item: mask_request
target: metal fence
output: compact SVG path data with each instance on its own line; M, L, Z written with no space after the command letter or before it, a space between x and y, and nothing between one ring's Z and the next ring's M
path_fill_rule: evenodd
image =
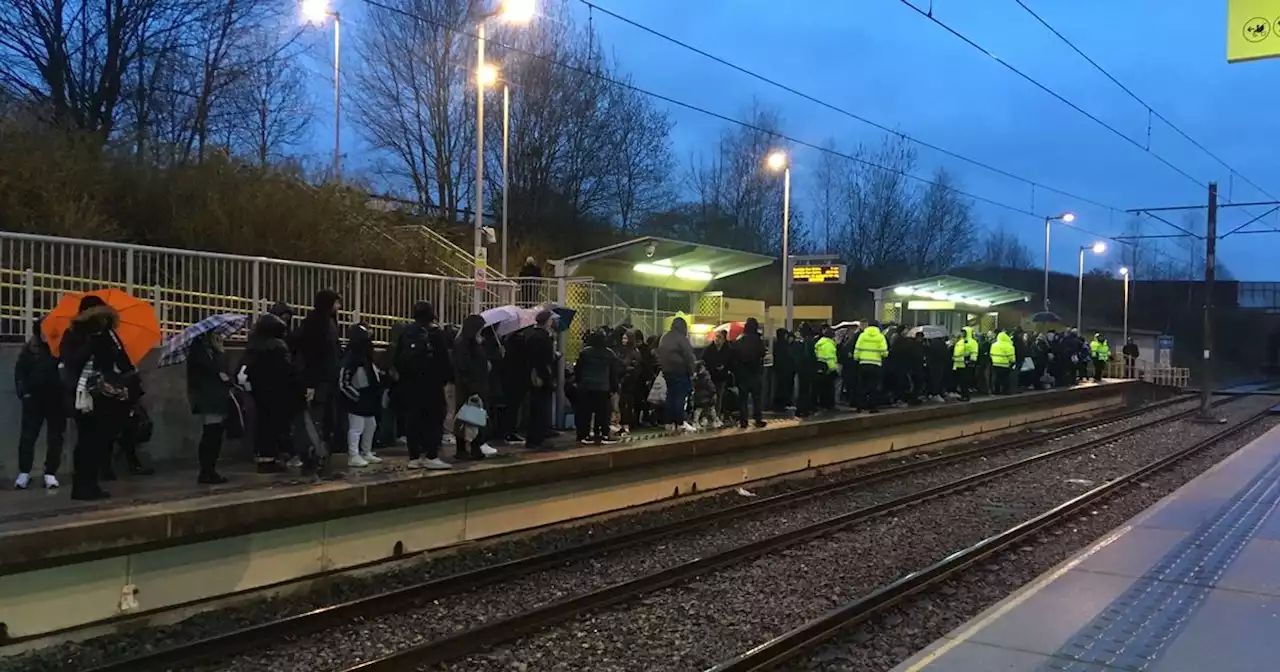
M210 315L225 312L254 314L279 301L293 305L301 316L309 310L317 291L330 288L343 296L342 322L368 322L378 340L386 341L392 325L410 319L413 302L426 299L434 303L442 321L459 323L472 312L475 287L471 279L245 256L0 232L0 337L9 340L29 335L34 319L53 307L64 293L116 287L154 302L165 333L173 333ZM506 280L488 283L481 293L482 309L510 304L525 305L544 303L542 290L531 293L538 301L524 303L516 283Z
M1183 367L1173 367L1168 365L1158 364L1149 360L1139 358L1131 364L1124 362L1122 358L1109 361L1104 373L1107 378L1124 379L1134 379L1177 389L1184 389L1190 386L1190 369Z

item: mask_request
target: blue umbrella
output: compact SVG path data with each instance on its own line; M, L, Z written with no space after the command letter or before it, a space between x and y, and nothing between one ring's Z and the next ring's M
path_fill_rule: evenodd
M566 331L570 326L577 312L573 309L557 306L549 308L557 317L557 323L559 331Z
M186 361L193 345L200 338L211 333L227 336L243 329L248 322L248 316L236 314L222 314L209 317L189 327L183 331L165 340L158 366L163 367L179 364Z

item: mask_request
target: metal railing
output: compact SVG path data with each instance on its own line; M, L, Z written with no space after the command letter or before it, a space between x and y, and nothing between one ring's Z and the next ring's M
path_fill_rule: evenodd
M1125 363L1122 358L1109 361L1105 370L1104 375L1109 378L1139 380L1158 385L1180 389L1184 389L1190 386L1190 369L1183 367L1176 367L1155 363L1149 360L1139 358L1131 363Z
M116 287L154 302L165 333L173 333L210 315L225 312L257 314L276 302L290 303L301 316L309 310L317 291L330 288L343 296L342 322L365 321L379 340L386 340L393 325L409 319L415 301L432 300L442 321L460 323L473 309L474 282L465 278L330 265L278 259L0 232L0 338L26 337L36 318L53 307L64 293ZM531 305L545 301L522 302L516 282L490 280L482 292L482 309L510 304Z

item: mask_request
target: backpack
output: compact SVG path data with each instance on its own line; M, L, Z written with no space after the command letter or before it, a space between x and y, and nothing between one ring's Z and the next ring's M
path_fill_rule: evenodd
M402 377L415 377L422 376L430 372L435 364L435 345L431 336L431 329L413 325L404 331L400 336L396 344L396 353L394 365L398 375Z

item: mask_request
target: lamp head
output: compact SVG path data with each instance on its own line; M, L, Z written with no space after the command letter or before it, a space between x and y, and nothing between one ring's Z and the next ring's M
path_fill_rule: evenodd
M482 63L478 69L477 74L477 80L480 86L485 88L490 87L497 83L499 78L499 71L497 67L490 63Z
M1094 243L1091 247L1092 251L1096 254L1101 254L1105 252L1107 245L1103 242L1099 241Z
M1074 213L1068 212L1062 215L1058 218L1063 222L1070 223L1075 221L1076 217Z
M788 166L788 158L785 152L781 151L774 151L769 154L766 160L766 163L769 169L776 171L782 170Z
M327 0L302 0L300 7L300 12L303 19L309 23L321 25L330 14Z
M533 19L535 12L535 4L534 0L503 0L499 10L499 16L505 21L511 23L528 23Z
M1128 268L1126 267L1121 267L1118 272L1122 275L1120 276L1128 277L1128 276L1130 272Z

